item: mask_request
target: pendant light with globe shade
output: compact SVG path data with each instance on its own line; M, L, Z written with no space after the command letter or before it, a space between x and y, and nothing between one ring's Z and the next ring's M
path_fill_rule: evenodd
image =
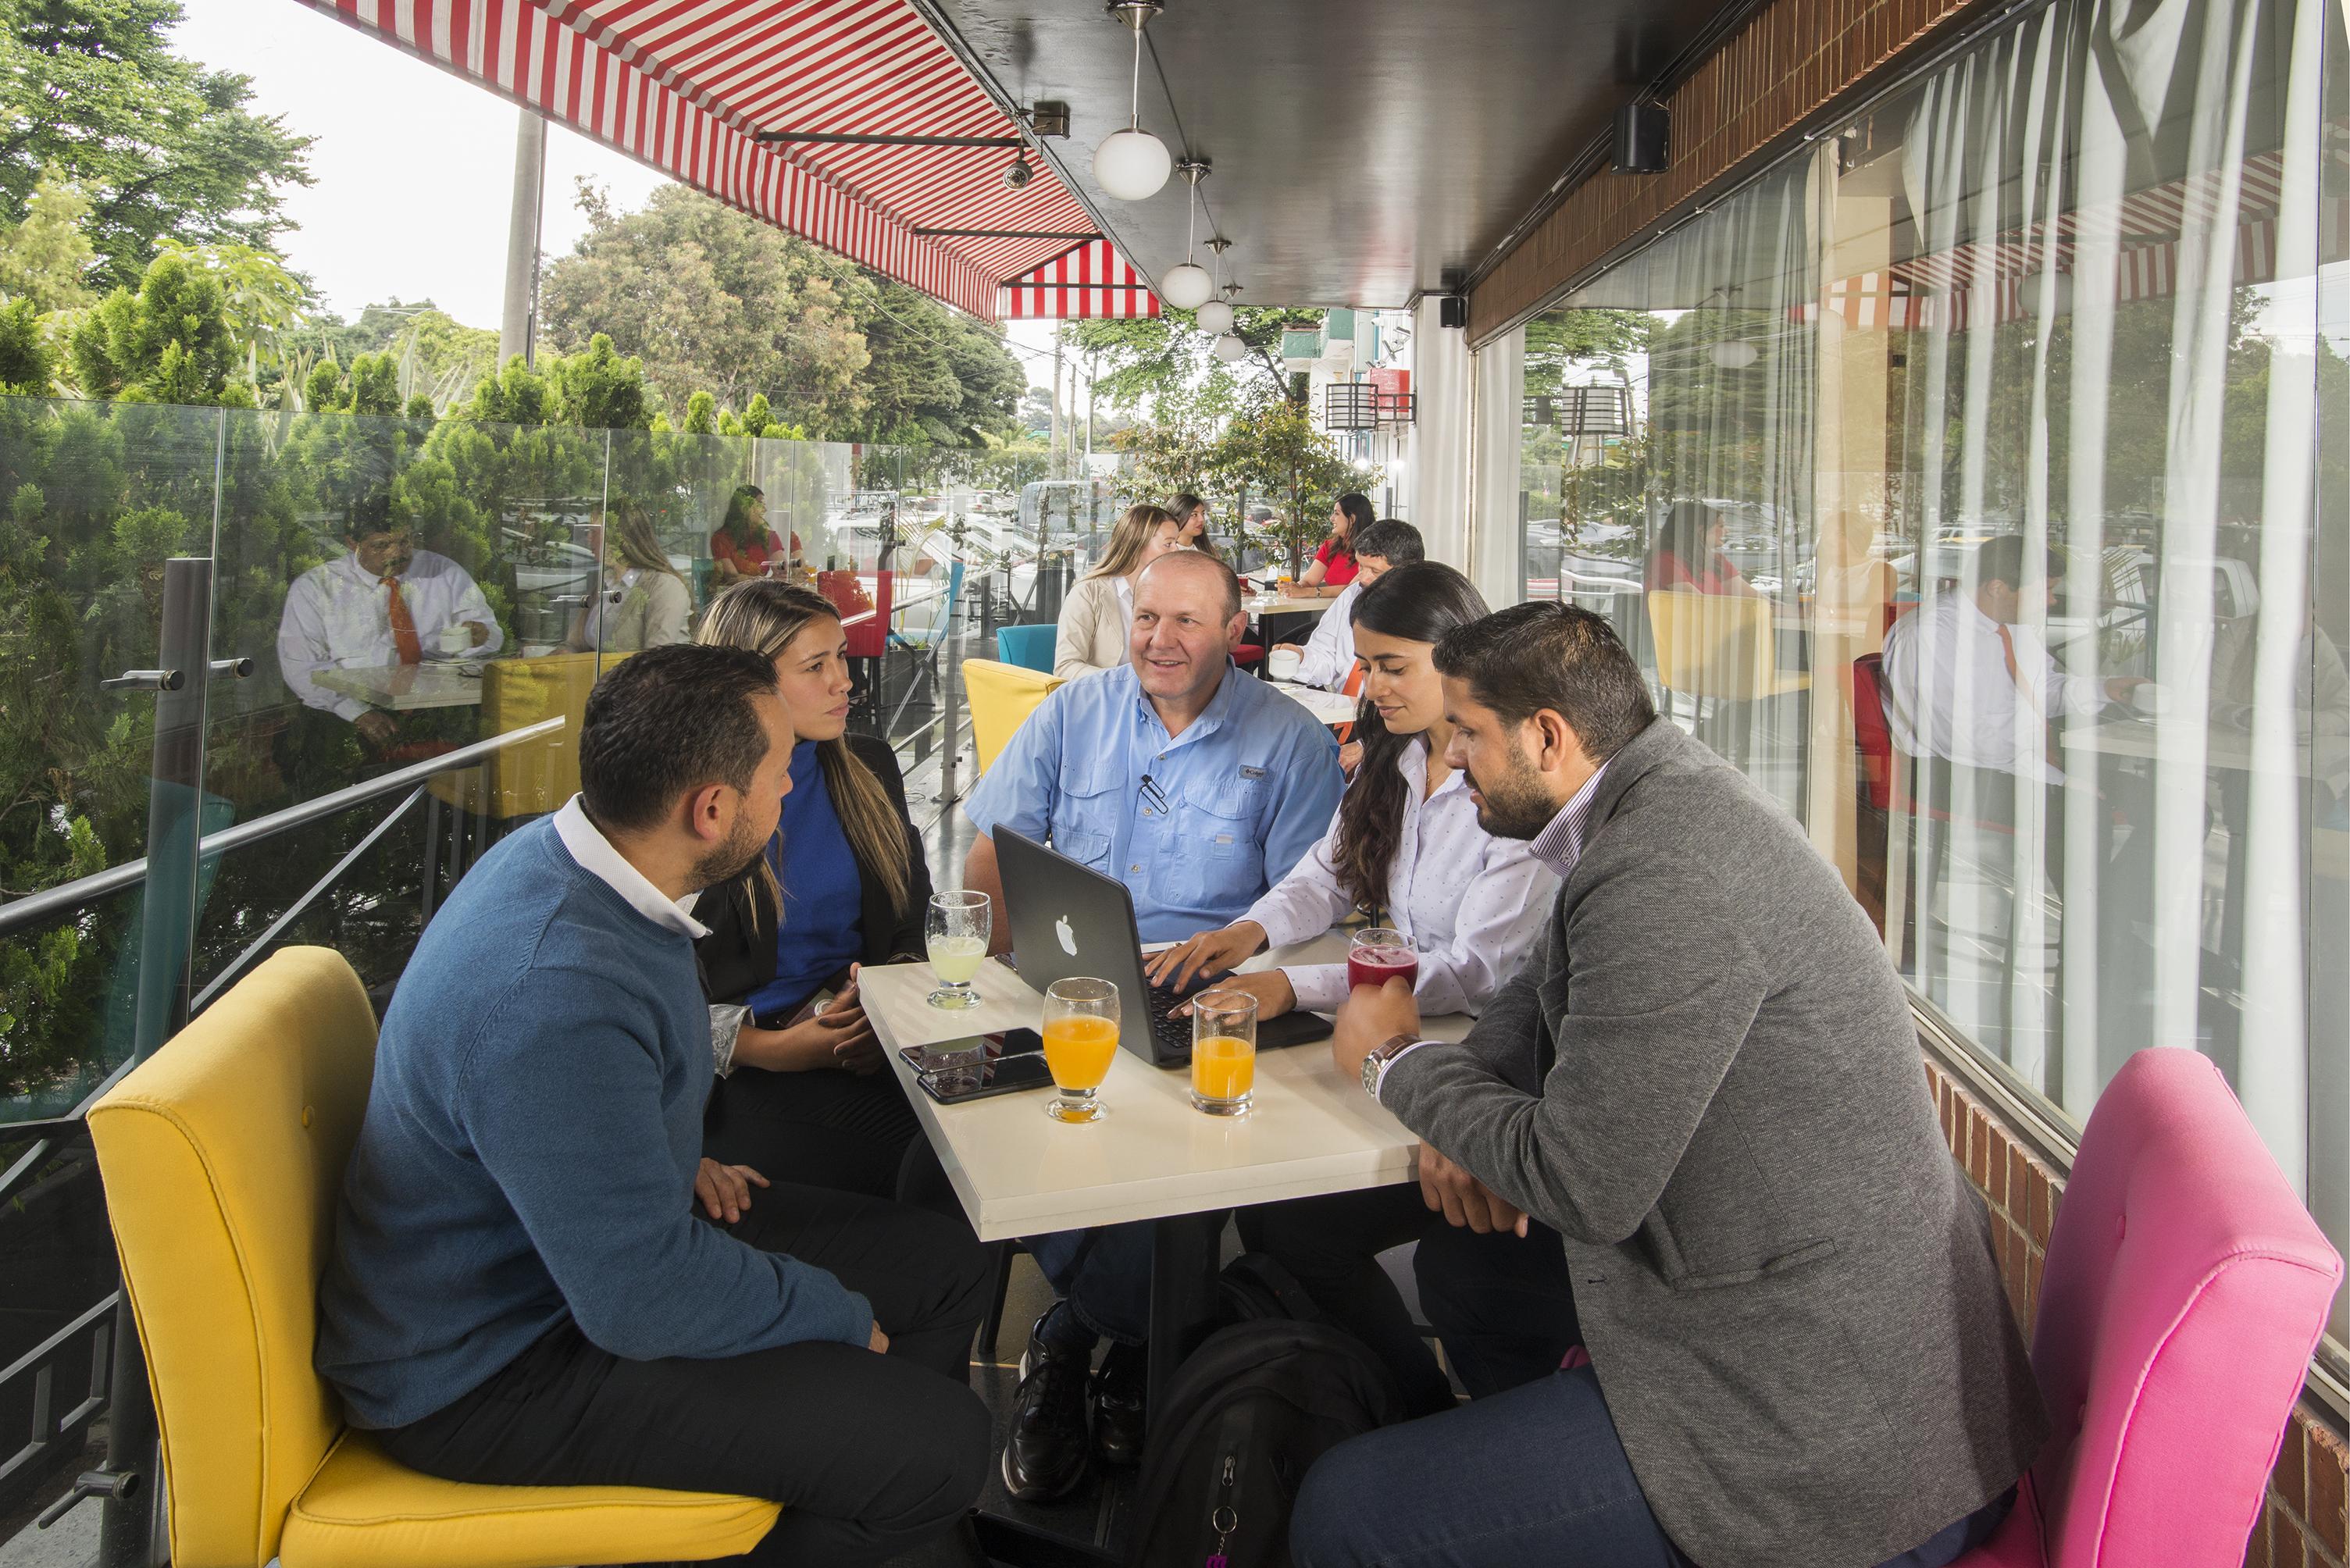
M1118 19L1132 30L1134 53L1128 127L1113 132L1097 147L1092 166L1096 182L1111 200L1139 202L1156 194L1165 184L1174 166L1169 150L1158 137L1140 129L1139 122L1139 67L1144 26L1162 9L1159 0L1118 0L1110 7Z
M1188 222L1186 261L1172 268L1159 279L1159 296L1169 306L1182 309L1193 309L1206 303L1215 292L1214 282L1205 269L1200 268L1192 258L1196 252L1196 223L1199 207L1198 186L1211 171L1206 160L1187 158L1176 166L1191 185L1191 199Z
M1225 297L1212 297L1197 307L1194 321L1201 331L1213 337L1231 332L1234 320L1234 309ZM1232 243L1219 235L1207 243L1217 258L1216 270L1220 277L1222 255Z

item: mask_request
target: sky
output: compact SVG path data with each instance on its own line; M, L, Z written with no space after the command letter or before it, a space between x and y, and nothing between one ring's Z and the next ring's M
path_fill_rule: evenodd
M186 15L174 37L181 52L213 68L237 71L253 78L254 107L317 139L308 154L315 184L286 190L286 213L298 227L280 236L291 265L312 279L331 309L348 318L370 303L428 298L465 324L495 329L500 322L518 109L501 99L333 18L287 0L183 0ZM580 176L602 184L623 211L641 206L664 176L552 123L547 132L542 248L548 257L569 253L587 227L573 198ZM1049 324L1015 323L1009 336L1035 386L1051 385Z

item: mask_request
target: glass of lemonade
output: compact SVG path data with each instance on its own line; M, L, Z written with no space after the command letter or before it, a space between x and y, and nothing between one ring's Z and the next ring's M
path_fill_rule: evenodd
M1115 984L1098 978L1064 978L1051 984L1045 992L1041 1032L1045 1058L1058 1093L1045 1104L1047 1116L1066 1123L1089 1123L1099 1119L1107 1113L1097 1101L1097 1090L1107 1075L1118 1046L1120 1018L1118 992Z
M1253 995L1238 990L1211 990L1191 1000L1194 1040L1191 1059L1191 1099L1195 1108L1212 1116L1233 1116L1247 1115L1252 1106L1258 1002Z
M930 900L926 919L928 958L941 984L927 995L929 1006L944 1009L966 1009L979 1005L981 999L972 983L986 955L992 936L992 903L986 893L962 890L934 892Z

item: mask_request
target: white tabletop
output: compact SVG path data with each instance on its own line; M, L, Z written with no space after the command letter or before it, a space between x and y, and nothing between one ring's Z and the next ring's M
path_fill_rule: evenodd
M1329 726L1354 722L1358 715L1357 700L1342 692L1333 692L1312 687L1273 680L1268 684L1305 709L1320 722Z
M1327 609L1334 601L1332 597L1285 597L1268 593L1250 596L1244 598L1243 607L1247 614L1253 618L1267 615L1318 615Z
M1107 1115L1093 1124L1071 1126L1048 1119L1042 1108L1050 1090L1010 1094L946 1107L931 1099L897 1053L901 1046L960 1037L993 1011L976 1009L941 1027L906 1014L934 984L926 963L866 969L861 987L878 1037L983 1241L1387 1185L1411 1179L1417 1138L1335 1066L1326 1040L1263 1053L1257 1063L1253 1113L1241 1118L1211 1117L1191 1107L1188 1070L1156 1068L1121 1049L1099 1094ZM983 994L1016 1001L1017 1022L1033 1029L1041 1020L1041 998L1009 971L992 963L977 982ZM1342 937L1327 936L1259 956L1242 967L1252 971L1290 961L1335 961L1344 951ZM1459 1039L1472 1020L1457 1014L1423 1022L1430 1038Z
M2072 725L2063 731L2063 745L2067 749L2147 760L2178 753L2184 737L2166 732L2169 726L2166 722L2134 717L2088 726ZM2251 733L2217 723L2205 729L2205 766L2244 772L2257 771ZM2292 770L2305 777L2311 773L2311 747L2304 742L2294 747Z
M442 662L333 669L317 671L312 678L318 687L381 709L395 711L480 705L482 698L481 663L470 660L464 664Z

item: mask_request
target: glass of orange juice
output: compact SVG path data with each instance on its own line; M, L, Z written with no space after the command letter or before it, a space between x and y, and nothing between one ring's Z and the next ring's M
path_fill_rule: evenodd
M1246 1115L1252 1108L1257 1017L1256 998L1248 992L1233 990L1211 990L1192 1000L1194 1041L1191 1060L1191 1097L1194 1107L1212 1116L1235 1116Z
M1108 1074L1118 1044L1120 1018L1118 992L1115 984L1101 979L1076 977L1052 982L1045 995L1041 1033L1048 1067L1058 1093L1045 1103L1047 1115L1063 1123L1090 1123L1107 1114L1097 1099L1097 1090Z

